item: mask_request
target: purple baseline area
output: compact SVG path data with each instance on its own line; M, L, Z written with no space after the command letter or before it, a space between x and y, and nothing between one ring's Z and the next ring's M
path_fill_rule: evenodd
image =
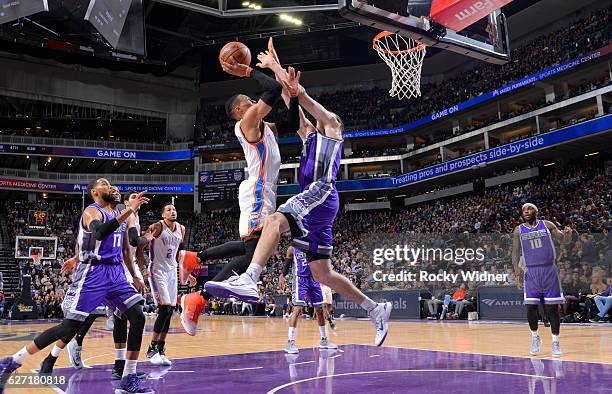
M612 365L554 360L433 351L359 345L346 345L336 352L313 349L301 349L299 355L290 356L281 351L174 359L171 367L163 368L140 362L138 369L150 374L144 384L161 393L224 393L229 391L233 393L438 393L558 393L609 393L612 386ZM58 387L68 393L112 393L117 383L110 380L111 365L100 365L78 371L67 368L56 369L55 374L69 376L68 383Z

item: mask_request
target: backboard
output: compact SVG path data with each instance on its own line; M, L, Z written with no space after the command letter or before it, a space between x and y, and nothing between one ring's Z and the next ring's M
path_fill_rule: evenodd
M53 260L57 258L57 237L20 236L17 236L15 242L15 259L31 259L31 253L42 252L41 259L44 260Z
M436 6L436 1L420 0L401 1L371 0L339 0L339 13L346 18L377 29L394 33L407 37L432 47L448 50L488 62L496 64L504 64L510 60L510 51L506 19L499 9L486 16L487 20L486 37L471 34L466 31L456 32L435 20L431 17L432 3ZM433 9L444 23L451 25L449 20L441 17L440 9ZM459 3L449 1L445 3Z

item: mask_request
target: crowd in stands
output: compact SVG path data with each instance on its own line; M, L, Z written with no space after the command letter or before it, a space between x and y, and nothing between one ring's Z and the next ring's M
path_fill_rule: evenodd
M548 68L605 46L610 43L610 32L612 28L608 22L612 11L612 7L605 7L584 17L557 31L540 36L512 50L510 62L501 66L475 61L475 67L468 71L462 72L438 84L426 83L421 85L422 97L405 102L389 97L387 89L378 88L366 90L346 90L315 95L316 99L327 108L336 113L342 118L347 130L376 129L394 127L411 122L510 83ZM227 118L222 104L216 104L201 109L205 132L204 140L208 143L221 143L233 137L233 122ZM590 85L571 90L559 100L592 88ZM284 118L285 108L278 108L269 118L272 120ZM547 105L543 101L538 106Z

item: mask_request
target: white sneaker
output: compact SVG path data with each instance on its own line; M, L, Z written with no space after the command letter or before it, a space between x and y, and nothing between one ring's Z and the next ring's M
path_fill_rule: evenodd
M71 340L67 345L69 361L72 367L76 369L82 369L83 367L82 359L81 358L82 346L79 346L75 340Z
M378 303L377 307L376 307L369 312L370 319L374 322L376 326L375 345L380 347L384 342L388 332L388 323L392 307L391 301L384 303Z
M257 285L248 274L243 274L239 276L233 276L226 280L221 282L211 281L206 282L204 286L205 290L211 295L222 298L226 298L235 297L242 301L250 303L256 303L260 298L257 289Z
M319 346L319 349L328 349L332 350L338 349L338 346L332 342L327 338L321 338Z
M163 356L158 352L156 352L150 359L150 363L157 366L168 366L167 362L165 361Z
M166 366L170 366L172 365L172 361L170 360L169 359L165 354L161 353L160 354L160 355L164 363L163 365Z
M562 357L564 354L562 350L558 341L554 341L556 342L552 342L552 356L555 357Z
M297 348L295 340L288 340L285 350L286 353L291 354L297 354L299 353L299 349Z

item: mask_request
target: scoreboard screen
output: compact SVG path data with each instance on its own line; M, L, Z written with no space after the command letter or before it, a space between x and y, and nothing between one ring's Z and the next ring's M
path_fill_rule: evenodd
M210 171L203 171L199 173L199 202L221 200L234 200L238 198L238 189L240 184L244 178L244 169L230 169L232 170Z
M28 227L38 229L43 229L47 227L47 223L48 217L47 211L35 210L30 210L28 217Z

